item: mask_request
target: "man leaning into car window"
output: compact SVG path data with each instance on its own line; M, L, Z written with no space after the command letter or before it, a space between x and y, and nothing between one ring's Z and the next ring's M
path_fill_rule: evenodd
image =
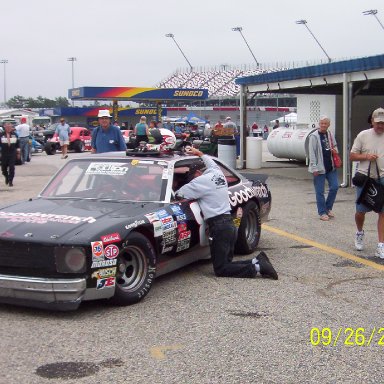
M278 276L276 272L265 253L261 252L258 256L250 260L236 261L232 262L237 234L237 230L233 222L230 205L228 197L228 185L224 175L220 168L209 156L204 154L196 148L188 147L187 153L201 157L204 163L196 163L192 165L189 174L191 181L176 191L176 198L196 199L197 200L204 215L205 220L209 227L209 235L211 255L215 276L223 277L254 278L257 274L277 280Z
M98 117L99 122L99 126L93 130L91 144L92 150L91 148L92 153L100 153L116 151L126 151L126 145L120 129L117 127L111 124L111 117L109 110L99 110Z

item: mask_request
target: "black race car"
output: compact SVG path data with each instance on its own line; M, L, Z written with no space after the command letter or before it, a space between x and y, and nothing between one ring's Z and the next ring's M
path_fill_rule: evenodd
M13 204L0 208L0 302L63 310L76 309L84 300L109 299L119 305L134 304L146 296L154 283L155 277L167 273L197 260L210 257L206 227L198 202L189 200L176 201L173 192L186 183L190 166L201 159L194 156L140 157L117 152L105 154L90 155L68 161L55 175L37 198ZM224 173L229 185L229 198L235 223L239 226L235 253L248 254L254 252L260 239L261 222L268 217L271 206L271 195L267 185L259 181L250 181L215 158Z

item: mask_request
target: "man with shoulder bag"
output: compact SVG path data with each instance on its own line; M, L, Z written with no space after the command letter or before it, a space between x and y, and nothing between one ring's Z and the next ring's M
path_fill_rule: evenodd
M384 186L384 108L378 108L372 114L372 128L360 132L357 136L353 144L350 154L350 161L359 161L359 167L357 172L352 181L356 187L356 193L357 197L356 206L355 221L357 229L355 240L355 248L359 251L364 250L364 228L365 214L373 210L377 211L378 215L378 222L377 226L378 236L378 244L374 255L384 260L384 208L372 205L370 199L366 199L366 192L370 186L377 184ZM371 193L372 197L376 193Z

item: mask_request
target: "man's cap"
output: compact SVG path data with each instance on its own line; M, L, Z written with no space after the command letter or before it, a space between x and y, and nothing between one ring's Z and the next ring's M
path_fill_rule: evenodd
M203 161L201 160L200 160L191 164L191 165L188 172L187 177L188 182L193 179L196 171L199 170L202 172L204 172L206 168L206 167Z
M60 118L60 122L64 122L66 120L64 118Z
M231 117L227 116L229 117L226 117L226 121L231 120Z
M105 109L107 110L99 110L98 114L98 118L105 117L112 118L112 116L110 114L109 110Z
M384 122L384 110L383 108L379 108L374 111L373 110L372 117L372 121L377 123L380 122Z
M21 119L21 123L26 123L26 121L27 121L25 117L22 117Z

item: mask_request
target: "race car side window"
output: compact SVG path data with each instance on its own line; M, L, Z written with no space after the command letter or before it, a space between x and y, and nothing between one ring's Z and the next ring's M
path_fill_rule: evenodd
M227 181L228 185L229 186L233 186L239 183L240 181L240 180L237 175L236 175L231 171L220 163L215 161L220 168L224 175Z

